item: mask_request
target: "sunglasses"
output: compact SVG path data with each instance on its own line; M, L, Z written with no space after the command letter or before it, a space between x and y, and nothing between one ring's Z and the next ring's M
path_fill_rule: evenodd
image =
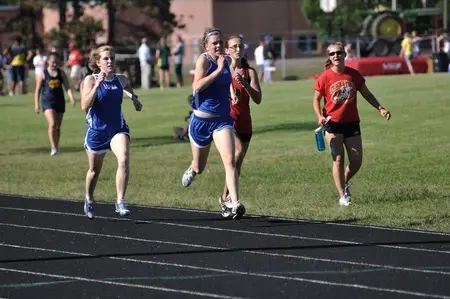
M343 54L345 52L341 51L338 51L334 52L329 52L328 55L330 56L334 56L336 54L339 56Z

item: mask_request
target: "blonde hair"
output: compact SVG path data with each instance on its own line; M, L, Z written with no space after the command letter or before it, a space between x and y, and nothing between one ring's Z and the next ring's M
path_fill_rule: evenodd
M104 52L109 51L113 54L113 50L112 46L108 45L104 45L96 49L90 54L89 61L89 66L93 71L95 73L99 73L100 71L100 69L97 64L101 57L101 53Z
M344 53L345 53L344 47L343 43L339 42L332 42L327 48L327 59L324 65L324 69L327 70L329 69L332 64L332 63L328 55L329 49L330 47L335 46L339 46Z

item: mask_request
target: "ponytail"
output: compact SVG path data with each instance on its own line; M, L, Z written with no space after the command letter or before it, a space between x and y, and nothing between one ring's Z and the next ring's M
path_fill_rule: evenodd
M332 64L331 60L328 58L325 63L324 66L324 70L328 70Z

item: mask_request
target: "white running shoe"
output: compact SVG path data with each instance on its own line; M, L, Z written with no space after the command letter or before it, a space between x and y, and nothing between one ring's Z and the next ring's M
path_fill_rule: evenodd
M59 155L59 153L57 149L51 149L51 153L50 154L51 156L55 156Z
M191 167L189 167L184 173L182 179L182 184L185 188L186 187L190 186L193 181L195 177L196 173L192 171Z
M344 188L344 196L349 197L351 197L349 186L349 184L347 183L345 183Z
M229 194L224 201L222 198L222 196L219 197L219 201L221 208L221 212L223 217L226 218L230 217L232 213L232 208L230 208L231 204L231 197Z
M120 202L115 204L115 211L121 216L126 216L130 215L130 212L128 208L127 209L127 204L125 200L121 200Z
M351 202L350 198L349 196L345 196L345 195L339 199L339 205L342 206L349 206Z
M90 219L93 219L94 217L94 211L93 202L89 202L85 197L84 204L84 212L86 216Z
M237 220L241 219L244 214L246 213L246 209L245 209L244 205L239 202L237 202L231 209L231 214L232 218Z

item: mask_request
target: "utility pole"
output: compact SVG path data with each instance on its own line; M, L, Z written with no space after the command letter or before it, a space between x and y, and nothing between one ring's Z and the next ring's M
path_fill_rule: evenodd
M392 9L393 11L397 10L397 0L392 0Z
M444 0L443 3L443 29L446 30L447 30L448 20L448 0Z

